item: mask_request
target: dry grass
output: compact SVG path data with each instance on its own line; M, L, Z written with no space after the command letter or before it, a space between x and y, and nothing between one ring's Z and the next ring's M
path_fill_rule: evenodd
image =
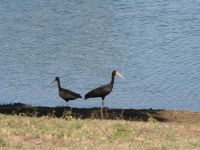
M150 118L148 122L147 122L116 120L107 120L87 119L83 120L79 119L74 119L68 116L67 119L47 117L32 117L12 115L14 116L6 115L0 115L0 145L1 149L71 149L93 149L91 150L109 149L113 150L120 149L155 150L189 150L198 150L200 146L200 122L194 123L162 123Z

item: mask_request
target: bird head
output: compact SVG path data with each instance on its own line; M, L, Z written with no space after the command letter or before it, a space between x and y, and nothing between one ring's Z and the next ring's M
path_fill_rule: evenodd
M125 79L120 73L118 70L114 70L112 73L112 76L119 76L120 78Z
M59 81L59 77L56 77L51 83L56 82L54 81Z

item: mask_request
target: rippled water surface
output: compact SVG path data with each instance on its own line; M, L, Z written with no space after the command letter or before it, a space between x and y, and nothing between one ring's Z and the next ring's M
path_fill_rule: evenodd
M127 108L153 108L184 109L196 111L200 110L200 5L200 1L194 0L123 0L100 0L61 0L9 1L1 0L0 6L0 103L5 103L20 102L33 105L53 106L66 105L64 101L58 97L56 85L53 86L49 83L57 76L61 76L61 83L63 87L73 90L83 95L90 90L100 85L110 82L111 74L112 70L119 69L121 73L126 79L125 81L116 77L114 88L112 92L105 100L106 107ZM82 99L70 102L69 105L76 107L96 107L101 105L100 98L85 101Z

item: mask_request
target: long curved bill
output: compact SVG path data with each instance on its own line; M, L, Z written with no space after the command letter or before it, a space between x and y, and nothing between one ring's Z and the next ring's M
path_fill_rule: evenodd
M50 84L52 87L56 87L56 84L53 83L57 80L53 80Z
M119 72L118 70L116 73L116 75L123 79L125 79Z
M55 82L57 80L53 80L51 83L51 84Z

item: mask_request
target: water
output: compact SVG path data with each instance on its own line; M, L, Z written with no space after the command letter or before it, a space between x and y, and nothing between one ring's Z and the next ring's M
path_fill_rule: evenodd
M200 2L196 0L170 0L166 1L162 0L127 0L123 1L117 0L103 0L99 1L95 0L62 0L8 1L2 0L0 3L0 63L0 103L7 103L20 102L33 105L52 106L66 105L65 101L58 97L57 88L49 83L57 76L60 76L62 86L82 94L82 95L94 88L103 84L110 82L111 72L115 69L119 69L121 73L126 79L125 81L117 78L112 93L105 100L105 106L113 108L150 108L185 109L195 111L200 110L200 16ZM86 101L82 99L69 102L69 105L76 107L98 107L101 103L99 98Z

